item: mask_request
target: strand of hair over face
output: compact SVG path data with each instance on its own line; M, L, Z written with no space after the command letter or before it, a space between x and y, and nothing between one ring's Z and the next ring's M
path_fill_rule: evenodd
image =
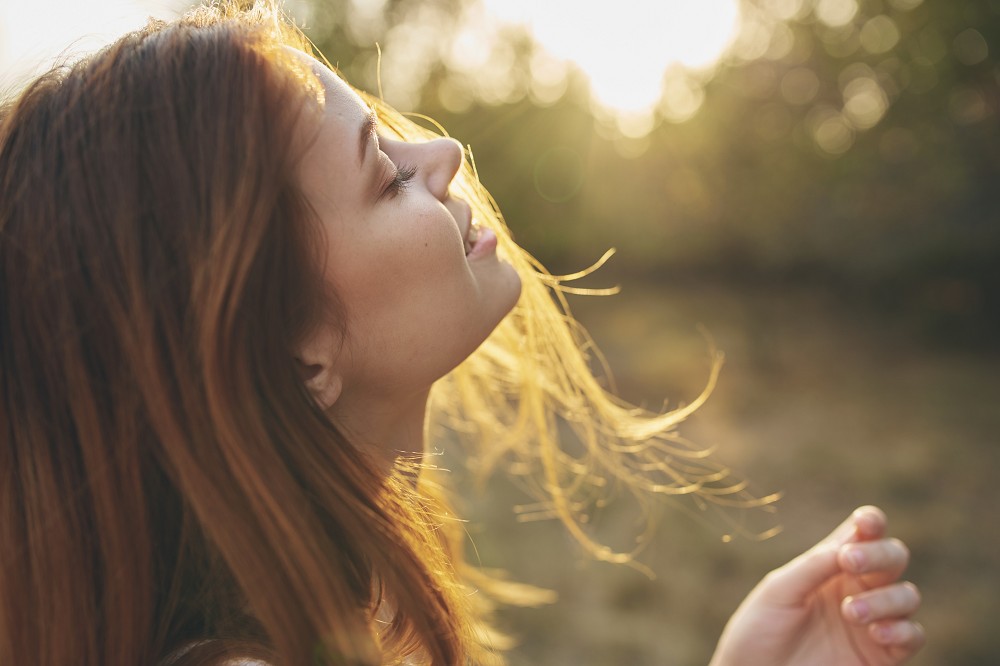
M724 358L709 342L709 373L705 388L690 404L657 414L622 402L604 387L611 375L598 348L570 311L566 294L607 295L617 290L580 289L569 284L598 270L614 252L609 251L593 266L572 275L554 276L514 241L496 202L481 184L471 157L466 161L452 186L453 193L471 204L475 221L497 233L499 256L513 265L522 279L522 296L513 311L473 355L436 385L432 398L431 421L449 426L470 443L468 463L481 478L503 466L536 501L516 508L521 521L557 517L590 555L599 560L628 565L650 572L634 558L648 541L654 497L687 497L693 500L693 511L701 516L712 510L731 532L752 539L767 539L779 530L754 531L744 527L745 508L772 511L778 494L759 497L748 492L748 483L712 457L714 452L679 435L676 427L703 404L715 387ZM623 491L631 494L646 515L646 530L638 533L633 547L616 550L601 542L587 527L592 509L606 505ZM436 132L424 128L370 95L363 96L378 111L383 127L408 141L425 141L446 132L435 122Z
M471 204L474 220L497 233L499 257L511 263L521 278L522 292L518 304L477 351L436 385L431 398L430 422L459 432L468 450L467 464L481 480L500 467L516 478L535 502L515 507L521 521L558 518L591 556L599 560L633 566L651 575L648 569L634 560L655 527L651 518L656 497L688 497L692 502L675 506L726 526L726 542L735 534L753 540L765 540L780 531L780 527L758 530L745 527L746 509L761 509L772 514L779 494L757 496L748 491L748 482L715 458L713 447L703 447L681 436L676 427L706 402L715 387L725 358L708 340L708 378L702 392L689 404L657 413L629 405L604 387L613 384L612 375L599 349L571 312L566 295L613 295L618 289L581 289L571 284L597 271L615 253L611 249L590 267L569 275L554 275L514 240L496 201L480 182L471 150L451 186L452 193ZM595 538L587 528L592 510L606 505L623 492L631 494L647 519L632 548L615 550ZM428 116L400 113L383 101L379 76L379 96L356 90L378 115L381 129L405 141L420 142L448 135L445 128ZM313 54L337 71L297 30L294 45Z

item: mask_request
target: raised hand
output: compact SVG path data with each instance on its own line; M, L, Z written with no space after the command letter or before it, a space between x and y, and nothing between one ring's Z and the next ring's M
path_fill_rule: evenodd
M903 663L924 645L924 629L910 618L920 606L920 593L911 582L898 582L909 561L909 551L900 540L886 537L886 516L878 507L861 507L825 539L789 563L767 575L747 597L729 621L710 666L888 666Z

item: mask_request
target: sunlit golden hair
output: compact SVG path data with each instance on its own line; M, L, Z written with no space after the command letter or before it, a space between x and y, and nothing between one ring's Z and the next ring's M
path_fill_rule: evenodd
M446 425L461 434L468 445L468 465L482 478L499 467L518 477L538 502L520 507L521 519L558 518L593 558L649 571L634 559L649 534L639 533L632 547L615 551L586 530L589 512L624 492L632 493L640 506L648 506L653 497L689 496L697 510L718 509L710 520L744 536L763 540L777 531L777 527L758 532L744 527L729 509L769 508L778 496L757 497L747 491L747 482L712 458L712 451L685 439L676 427L701 406L715 388L723 357L708 340L710 374L705 387L692 403L656 414L619 400L607 387L613 381L603 357L583 327L572 317L566 294L611 295L618 290L577 288L571 283L599 269L614 253L609 250L596 264L576 274L552 276L530 253L516 244L495 201L478 180L471 150L451 189L472 205L474 218L497 233L499 254L514 266L523 281L520 301L484 344L461 365L436 384L431 402L431 423ZM400 114L372 95L359 93L378 110L382 123L407 141L425 141L446 131L427 117Z
M349 441L311 399L295 366L294 351L317 325L351 326L318 272L318 227L293 175L307 145L298 139L302 118L316 110L317 81L283 46L311 52L310 44L270 1L247 8L228 3L197 9L173 24L155 22L74 65L55 68L27 86L0 114L0 663L52 666L218 665L253 657L276 665L428 663L446 665L503 661L472 597L460 545L448 536L458 524L427 482L413 483L399 470L389 475ZM612 482L645 494L689 494L719 504L740 488L672 430L698 403L665 415L648 414L618 402L595 380L588 340L564 307L567 278L553 278L513 242L495 206L467 162L453 189L471 204L477 221L497 231L500 251L524 281L521 301L484 345L433 389L431 417L485 446L468 458L483 471L501 462L530 478L540 501L599 559L628 562L586 533L580 517ZM421 141L434 133L367 95L387 132ZM522 602L543 599L520 589Z

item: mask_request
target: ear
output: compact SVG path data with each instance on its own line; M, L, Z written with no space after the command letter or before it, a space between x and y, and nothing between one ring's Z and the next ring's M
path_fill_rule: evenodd
M310 340L300 348L295 360L300 377L319 407L325 411L334 405L340 396L343 388L343 379L335 363L340 348L329 335L319 335Z
M324 410L331 408L340 396L343 385L341 377L329 365L317 364L309 364L299 358L295 358L299 371L304 383L319 407Z

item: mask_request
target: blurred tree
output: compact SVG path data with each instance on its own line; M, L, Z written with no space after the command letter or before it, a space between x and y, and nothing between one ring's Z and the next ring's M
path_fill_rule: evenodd
M688 274L770 280L818 278L870 303L916 315L927 329L966 342L991 343L1000 327L1000 218L1000 203L994 185L1000 177L1000 0L743 0L743 30L724 62L710 73L665 73L665 99L648 135L622 135L614 118L593 110L584 74L549 57L521 28L490 24L476 0L301 0L313 39L354 83L371 90L378 89L377 42L382 46L381 81L386 98L400 107L428 113L474 149L480 175L501 204L520 241L556 268L576 268L611 245L620 248L619 269L659 276Z

